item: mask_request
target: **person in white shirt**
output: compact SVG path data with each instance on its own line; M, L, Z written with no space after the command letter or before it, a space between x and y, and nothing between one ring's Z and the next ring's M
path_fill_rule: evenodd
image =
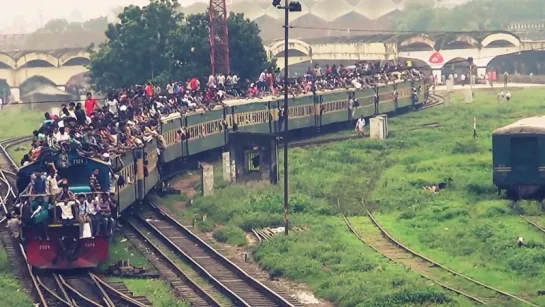
M364 116L362 115L358 120L356 124L355 130L359 136L364 136L365 134L365 126L366 124Z
M224 89L225 87L225 79L226 81L225 75L221 74L218 77L218 86L220 89Z
M216 79L214 75L212 74L211 74L208 79L207 87L212 87L216 85Z
M266 71L263 71L260 75L257 83L260 90L264 91L266 88Z
M354 88L359 90L360 89L362 88L362 85L359 81L358 83L358 79L354 78L351 83L352 83L352 84Z
M106 104L108 108L108 111L117 118L119 106L118 102L114 97L112 94L108 94L108 97L106 101Z
M54 137L58 144L59 143L70 140L70 138L69 134L65 132L65 128L66 129L64 126L59 128L59 132L57 132L54 136Z

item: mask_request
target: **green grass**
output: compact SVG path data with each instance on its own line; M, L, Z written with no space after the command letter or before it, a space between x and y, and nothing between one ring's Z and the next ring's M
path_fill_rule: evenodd
M129 260L131 265L138 267L144 267L149 268L149 263L141 252L137 249L128 241L120 242L125 239L122 235L117 232L114 232L114 236L109 246L109 257L107 262L103 263L100 267L102 269L106 269L110 266L121 260Z
M173 296L167 283L160 279L129 279L109 278L113 281L120 280L124 282L127 287L135 296L146 296L153 306L162 307L189 307L190 305L185 302L179 300Z
M116 278L109 279L123 281L129 290L138 296L146 296L154 306L175 307L184 307L189 305L177 299L172 292L168 283L160 279ZM114 232L114 236L109 247L109 257L108 261L100 266L101 269L105 269L109 266L120 260L129 260L131 265L138 267L144 267L149 270L151 266L142 253L138 250L128 241L120 242L125 238L118 233Z
M7 255L4 249L0 247L0 293L4 293L2 300L2 306L10 307L29 306L33 306L31 297L29 293L25 289L19 280L13 276L13 269L10 264L8 260Z
M24 136L31 135L33 131L38 129L44 120L43 116L44 112L28 109L28 106L20 106L4 108L0 112L0 140L12 137Z
M494 129L510 123L520 118L542 114L542 106L545 96L545 91L541 89L517 92L515 103L498 105L492 95L479 95L475 104L456 104L448 108L429 110L427 118L437 120L442 124L440 128L427 131L399 132L395 135L395 139L404 141L410 145L402 150L388 150L383 154L393 161L392 166L382 172L375 188L367 201L369 207L378 211L377 218L393 235L411 247L452 268L493 286L520 296L528 297L537 305L545 305L545 298L537 297L537 292L545 281L545 236L529 226L512 210L508 201L496 195L496 189L492 183L492 173L491 134ZM436 194L421 189L423 184L439 182L449 176L455 180L450 188ZM524 202L521 207L526 214L541 215L538 202ZM472 123L474 116L477 120L479 134L476 139L472 139ZM424 120L417 118L417 113L405 117L407 125ZM520 235L528 243L527 248L519 248L514 245Z
M8 152L8 153L15 163L19 164L19 163L25 154L29 153L31 146L32 142L28 141L30 142L24 142L7 148Z

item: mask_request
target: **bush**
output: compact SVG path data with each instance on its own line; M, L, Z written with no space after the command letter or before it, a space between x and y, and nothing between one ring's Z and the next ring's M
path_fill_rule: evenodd
M241 229L237 227L232 225L228 225L228 226L218 229L213 232L213 238L220 242L238 246L243 246L247 244L246 238L246 234Z
M240 228L249 233L252 229L259 229L269 227L276 227L280 226L284 224L284 219L283 215L279 214L270 214L254 212L255 213L250 213L240 217L234 220L239 220L237 223Z
M214 222L211 220L209 219L205 221L198 221L196 225L199 230L199 231L208 233L214 230L215 226Z
M479 145L479 144L474 141L469 141L471 142L464 143L456 142L452 150L453 155L454 154L473 154L481 152L482 150Z

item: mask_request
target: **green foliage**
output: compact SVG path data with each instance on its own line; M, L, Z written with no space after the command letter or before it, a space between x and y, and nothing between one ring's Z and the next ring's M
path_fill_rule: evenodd
M170 290L168 283L160 279L129 279L111 278L112 281L123 281L129 290L136 296L144 296L149 299L153 306L170 307L190 307L189 303L181 300L173 296L173 294Z
M2 299L2 306L32 306L32 301L30 295L24 290L20 280L17 279L14 275L14 268L10 264L8 260L7 255L5 251L2 246L0 249L0 291L5 294Z
M43 112L28 109L28 105L21 106L15 105L2 106L2 112L0 112L0 139L10 138L8 137L26 136L30 135L33 131L37 129L44 118Z
M539 306L545 303L544 299L536 296L538 285L544 278L545 263L541 260L545 252L542 233L536 231L517 215L510 201L496 195L496 189L492 181L491 131L519 119L541 113L544 89L517 91L517 100L522 103L499 106L494 103L494 93L478 92L475 104L456 103L440 110L428 110L426 115L410 114L402 118L405 126L409 127L431 119L441 122L441 126L433 130L399 131L395 136L413 145L401 150L393 149L384 153L395 162L382 172L374 190L367 202L369 207L378 211L375 216L392 235L412 248L439 262L476 279L511 293L527 297ZM521 201L517 205L521 213L533 216L539 224L545 224L539 202L531 201ZM437 194L422 189L423 185L440 182L451 176L454 181ZM477 118L478 137L473 140L471 122L473 117ZM516 244L518 237L524 237L525 247L519 248ZM396 129L395 119L391 119L391 129ZM429 139L433 145L424 145ZM461 101L459 95L453 101Z
M109 246L109 256L108 261L100 265L100 269L106 269L110 266L121 260L129 260L132 265L140 267L149 267L149 264L142 253L121 235L120 233L115 232L111 242Z
M346 229L341 219L329 217L322 217L309 220L312 230L288 237L280 236L273 240L265 242L254 251L254 257L274 278L283 276L307 282L312 286L316 294L333 302L337 306L413 306L432 305L443 304L448 305L453 300L447 296L444 291L436 286L427 285L411 272L407 272L405 268L392 264L362 244L350 233Z
M207 221L199 221L196 225L200 232L209 232L213 231L215 226L214 222L210 220L205 220Z
M238 227L232 225L228 225L228 226L218 229L213 232L213 238L220 242L238 246L243 246L247 244L245 233Z
M470 1L462 5L452 8L433 8L433 4L427 3L409 4L403 14L393 20L393 25L394 29L404 31L477 31L505 29L507 25L514 22L535 21L541 21L545 12L545 3L540 0L529 0L520 2L509 0L479 0L475 1Z
M210 72L210 47L208 27L209 20L207 14L197 14L186 16L177 12L179 5L175 0L151 0L149 5L142 7L132 5L125 8L119 15L119 24L109 24L106 33L109 42L100 45L98 51L90 50L91 54L90 77L97 90L106 91L132 84L141 84L150 81L162 84L175 80L186 80L195 76L202 77ZM231 14L228 19L231 70L242 78L252 78L272 64L267 62L267 57L257 24L245 18L243 14Z

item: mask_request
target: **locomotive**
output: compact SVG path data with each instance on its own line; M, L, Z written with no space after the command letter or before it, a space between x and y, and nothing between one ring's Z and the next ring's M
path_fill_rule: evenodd
M184 115L177 113L161 118L160 132L167 147L159 150L155 139L131 151L109 157L107 161L86 157L74 152L62 153L45 157L21 168L18 174L18 185L21 198L34 198L40 195L24 194L33 174L44 171L49 164L53 163L57 167L60 178L67 178L68 188L76 194L90 194L89 179L94 170L98 170L99 175L97 179L104 190L111 190L116 204L116 214L119 215L132 205L141 201L156 186L167 179L166 175L179 168L181 164L192 160L199 154L226 146L229 141L229 133L233 131L276 134L282 131L282 111L283 101L281 97L272 96L258 99L229 100L209 111L199 111ZM361 116L368 118L380 114L394 115L418 107L425 102L427 87L423 80L404 81L362 90L341 90L319 91L292 97L289 102L289 123L290 132L305 129L314 129L315 133L320 133L320 128L339 123L352 123ZM108 259L108 237L99 235L92 238L79 239L78 225L61 225L57 223L48 224L49 240L37 239L30 234L37 229L24 229L25 237L24 245L30 265L43 269L67 269L95 267ZM184 131L186 138L179 139L180 131ZM352 106L349 102L350 99L358 102ZM123 180L111 180L111 175Z

